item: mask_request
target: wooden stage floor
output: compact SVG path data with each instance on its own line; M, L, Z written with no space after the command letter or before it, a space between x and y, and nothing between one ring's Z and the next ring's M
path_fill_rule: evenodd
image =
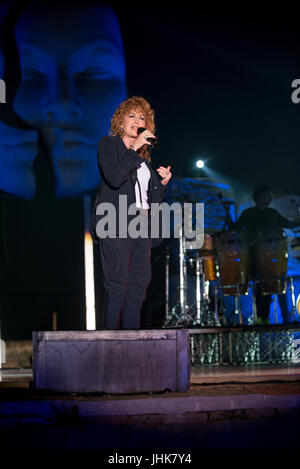
M192 366L190 370L190 381L191 385L196 384L213 384L240 383L256 383L280 381L300 381L300 364L262 365L263 364L247 365L242 366L234 365L212 365ZM2 368L0 371L0 388L16 387L23 388L30 388L33 380L32 368Z
M200 451L201 459L203 450L227 449L294 450L299 446L300 365L279 365L224 366L202 366L190 368L191 383L189 392L172 392L133 394L92 394L60 393L43 390L37 392L32 386L32 369L0 369L0 441L9 449L77 449L108 449L114 447L113 451L131 448L154 449L178 448Z

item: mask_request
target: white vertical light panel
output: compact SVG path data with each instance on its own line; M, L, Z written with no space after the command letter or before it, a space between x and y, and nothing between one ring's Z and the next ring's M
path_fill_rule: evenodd
M91 196L84 196L83 203L84 201L84 255L85 277L85 286L86 320L86 330L95 330L96 328L95 296L94 275L94 263L93 242L89 231L89 227L91 212Z
M0 370L2 367L2 347L1 332L1 323L0 325Z

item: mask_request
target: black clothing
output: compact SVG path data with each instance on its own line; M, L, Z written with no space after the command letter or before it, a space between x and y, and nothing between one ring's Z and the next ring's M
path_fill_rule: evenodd
M141 163L145 162L150 172L150 176L147 193L149 209L144 216L148 216L148 235L150 231L150 220L151 203L161 203L168 189L160 182L159 177L147 160L141 158L136 151L127 148L120 136L110 137L105 136L98 143L98 161L101 177L100 187L95 200L91 225L91 231L94 241L97 241L96 225L105 215L95 214L98 204L108 203L112 204L116 211L116 237L99 238L101 264L105 291L104 308L104 327L108 329L119 329L122 323L124 329L136 329L140 327L140 311L146 295L146 291L151 279L151 247L160 243L160 239L121 237L123 233L119 223L119 208L120 196L127 195L127 201L121 209L126 211L131 204L136 204L135 185L137 181L137 170ZM128 215L128 224L133 217Z
M100 187L95 199L92 216L90 231L94 242L98 242L96 231L97 222L104 216L95 214L98 203L108 202L112 203L116 210L116 233L118 237L119 231L119 195L127 195L127 210L130 205L136 203L135 189L135 185L137 181L137 169L143 161L145 162L150 172L150 177L147 195L150 208L149 213L150 215L151 203L159 203L163 201L167 191L167 187L161 183L158 175L152 168L148 161L140 157L136 151L127 148L120 135L113 137L106 136L101 138L98 145L98 161L101 177ZM152 248L159 244L161 240L157 238L152 240ZM130 216L128 216L128 221L130 220ZM150 229L150 220L149 222L149 231Z
M284 227L288 228L292 227L291 222L280 214L276 209L268 207L264 209L259 209L255 207L251 207L243 211L238 221L234 226L236 229L240 229L244 228L249 231L268 228L279 228Z
M140 310L143 302L146 296L146 291L151 279L151 239L140 238L134 239L128 238L122 239L118 238L112 239L110 238L100 239L100 255L104 278L105 295L104 304L104 328L109 329L119 329L122 321L123 329L136 329L140 328Z

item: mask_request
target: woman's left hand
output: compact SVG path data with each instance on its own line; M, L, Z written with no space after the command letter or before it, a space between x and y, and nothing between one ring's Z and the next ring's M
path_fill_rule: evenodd
M169 166L166 168L161 166L156 170L163 179L161 181L162 184L165 185L168 183L172 176L172 174L170 170L171 166Z

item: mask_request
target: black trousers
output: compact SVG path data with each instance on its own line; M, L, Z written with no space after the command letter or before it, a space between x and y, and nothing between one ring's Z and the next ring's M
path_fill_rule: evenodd
M259 283L257 283L256 286L256 301L257 313L257 317L263 319L263 320L267 320L269 316L270 309L270 305L272 300L272 295L263 295L261 287Z
M151 279L151 239L145 238L107 238L99 240L100 248L100 254L105 292L104 307L104 329L120 329L122 324L124 329L136 329L140 328L140 311L146 296L146 291Z

